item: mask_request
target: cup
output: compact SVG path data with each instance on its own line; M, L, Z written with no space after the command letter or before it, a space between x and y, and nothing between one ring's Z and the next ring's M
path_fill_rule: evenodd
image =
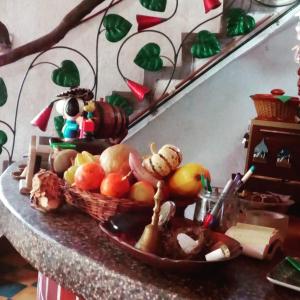
M217 224L214 224L214 228L219 231L224 232L229 228L237 223L239 219L240 205L239 199L236 195L230 194L225 199L221 207L217 218L218 220ZM221 196L221 192L224 188L217 187L213 187L211 192L206 191L201 194L199 199L196 204L194 215L194 220L199 222L203 222L204 218L205 218L206 214L210 213L217 202Z

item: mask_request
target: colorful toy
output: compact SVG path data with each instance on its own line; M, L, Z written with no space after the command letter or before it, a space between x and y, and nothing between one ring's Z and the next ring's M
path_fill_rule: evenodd
M49 120L54 103L56 104L56 111L63 117L63 121L60 117L60 126L55 126L59 130L62 124L61 133L58 132L62 139L55 139L52 141L56 143L70 141L76 143L80 142L80 139L88 142L94 139L115 139L119 142L127 135L128 127L128 118L122 108L111 105L103 101L104 100L98 101L93 100L93 92L87 89L79 88L75 88L58 95L56 100L52 101L49 106L44 109L38 116L34 118L31 124L38 127L43 131L45 131Z

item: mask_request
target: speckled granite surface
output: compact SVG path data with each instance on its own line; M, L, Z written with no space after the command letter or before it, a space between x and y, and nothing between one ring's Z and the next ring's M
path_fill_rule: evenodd
M83 296L86 300L103 299L201 299L300 299L300 294L281 288L275 288L265 278L266 274L272 267L274 263L262 262L245 257L241 257L229 263L221 269L208 273L190 276L163 273L147 266L137 261L111 244L100 232L96 221L85 215L71 208L67 208L58 213L45 215L31 208L29 198L20 195L18 191L18 182L11 179L10 174L16 166L12 166L0 177L0 229L20 253L37 269L66 287Z

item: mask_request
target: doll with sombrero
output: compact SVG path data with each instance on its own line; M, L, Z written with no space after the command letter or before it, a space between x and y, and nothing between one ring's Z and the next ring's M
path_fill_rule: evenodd
M41 131L46 131L48 123L54 104L58 113L63 117L63 125L58 133L61 138L50 138L50 144L65 148L71 147L75 145L77 150L82 151L98 152L100 148L96 145L102 145L107 141L109 145L114 140L119 142L127 135L128 129L128 118L123 110L106 102L102 99L99 101L95 101L93 91L81 88L75 88L67 91L59 95L42 111L32 120L31 124L38 127Z

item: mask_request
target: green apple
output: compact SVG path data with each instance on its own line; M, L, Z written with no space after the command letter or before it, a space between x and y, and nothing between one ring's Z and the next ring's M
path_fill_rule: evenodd
M154 199L155 191L154 187L149 183L145 181L139 181L137 182L131 186L129 194L129 198L133 200L143 202L154 203Z

